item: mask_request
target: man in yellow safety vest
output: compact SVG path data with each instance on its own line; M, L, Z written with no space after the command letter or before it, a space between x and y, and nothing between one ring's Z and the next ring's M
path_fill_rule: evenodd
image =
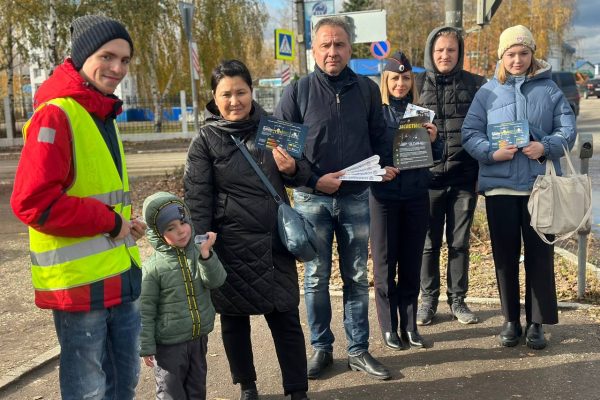
M71 54L37 90L34 102L35 112L23 129L24 145L15 178L11 206L16 216L29 226L32 281L34 287L36 306L52 310L58 339L61 346L60 369L60 386L63 399L134 399L139 374L138 341L140 326L138 299L141 286L140 254L135 242L144 234L145 224L131 217L131 203L125 159L115 119L123 104L113 93L126 74L133 52L133 43L125 27L117 21L103 16L88 15L74 20L71 26Z

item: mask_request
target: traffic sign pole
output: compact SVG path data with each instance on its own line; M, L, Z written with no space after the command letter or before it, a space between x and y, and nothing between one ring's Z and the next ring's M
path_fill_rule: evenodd
M194 131L197 132L199 127L197 91L194 76L193 46L192 41L192 25L194 9L194 4L181 1L179 3L179 8L182 15L184 29L188 42L190 73L193 105L194 125Z

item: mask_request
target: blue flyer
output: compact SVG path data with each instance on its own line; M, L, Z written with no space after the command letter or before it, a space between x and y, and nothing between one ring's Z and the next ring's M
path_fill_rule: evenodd
M490 151L495 151L508 145L515 145L519 148L526 147L529 143L529 126L527 120L520 120L516 121L491 124L487 125L487 135L490 142Z
M272 149L279 146L286 150L289 154L295 158L301 158L308 130L308 126L282 120L269 116L262 116L256 137L255 144L257 148Z

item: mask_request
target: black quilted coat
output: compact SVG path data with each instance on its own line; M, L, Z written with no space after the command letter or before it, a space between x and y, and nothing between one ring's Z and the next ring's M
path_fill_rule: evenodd
M243 315L264 314L275 310L286 311L299 305L299 290L295 258L282 246L277 231L277 205L230 136L233 135L243 140L249 151L284 201L288 202L284 185L295 186L304 185L310 176L310 167L306 161L297 161L297 170L295 176L286 176L279 173L270 150L255 149L254 143L260 116L266 113L254 102L250 120L235 122L222 119L213 101L206 108L207 123L193 140L188 151L184 177L185 200L191 211L195 232L202 233L211 230L218 234L215 249L227 272L226 282L218 289L212 291L212 299L217 312L228 315Z

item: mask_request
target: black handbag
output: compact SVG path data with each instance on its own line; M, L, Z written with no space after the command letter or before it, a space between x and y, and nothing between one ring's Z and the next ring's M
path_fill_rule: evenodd
M280 239L289 252L293 254L299 261L307 262L313 260L317 254L317 249L318 237L311 222L283 201L277 193L275 189L251 156L243 142L234 136L230 135L244 156L261 180L278 205L278 231Z

